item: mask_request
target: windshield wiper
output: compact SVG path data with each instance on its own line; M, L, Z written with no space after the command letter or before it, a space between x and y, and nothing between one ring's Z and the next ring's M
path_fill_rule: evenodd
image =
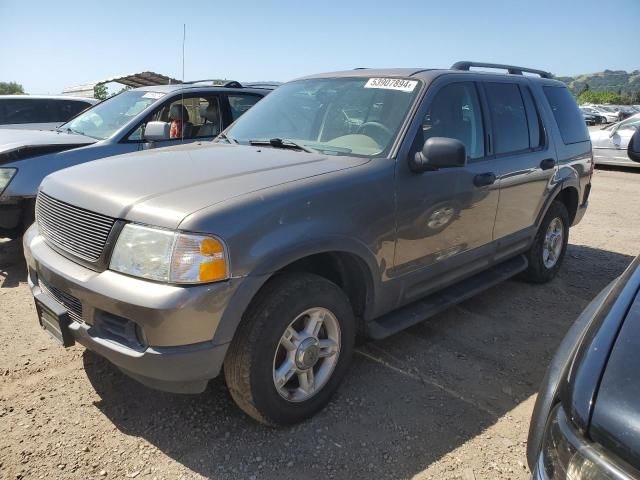
M228 136L224 133L220 133L216 138L216 141L219 137L220 138L228 142L229 143L238 144L239 142L234 138Z
M273 147L273 148L290 149L303 151L309 153L313 153L313 150L300 145L290 140L278 138L273 138L268 140L262 139L258 139L250 140L249 143L251 145L269 145Z

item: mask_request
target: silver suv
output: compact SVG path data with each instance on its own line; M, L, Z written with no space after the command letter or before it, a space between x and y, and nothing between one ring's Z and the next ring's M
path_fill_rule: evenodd
M135 153L71 168L45 178L37 198L36 223L24 236L24 249L40 324L65 346L79 341L146 385L177 392L199 392L222 370L233 398L246 413L264 423L283 424L301 421L324 406L347 373L357 333L374 338L389 336L518 273L533 282L548 282L559 271L571 226L579 222L586 211L593 165L590 141L582 116L567 88L544 72L507 66L509 74L473 72L468 61L446 70L402 69L363 69L311 76L284 84L250 110L217 138L217 142ZM523 70L539 74L539 78L523 75Z
M127 91L98 104L54 130L0 130L0 237L18 237L33 221L34 203L39 183L50 173L71 166L120 154L173 145L210 140L273 89L274 85L242 85L234 81L215 86L203 81L181 84L143 87Z

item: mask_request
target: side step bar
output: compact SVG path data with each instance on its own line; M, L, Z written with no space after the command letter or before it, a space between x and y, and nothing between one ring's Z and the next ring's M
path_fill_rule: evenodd
M423 321L450 307L476 295L481 292L512 277L528 268L528 261L524 255L520 255L477 274L460 282L376 319L367 324L367 334L374 339L382 339Z

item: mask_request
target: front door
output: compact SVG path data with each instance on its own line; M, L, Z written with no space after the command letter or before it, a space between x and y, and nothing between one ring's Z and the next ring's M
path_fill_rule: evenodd
M489 257L499 193L494 174L492 161L487 159L485 148L486 141L484 119L476 82L450 80L431 87L419 111L414 140L408 155L413 155L422 148L426 140L432 137L447 137L459 140L466 146L467 164L463 167L446 168L414 174L408 167L407 158L398 157L396 188L397 207L397 237L394 270L396 275L408 275L415 284L406 286L405 300L425 294L436 283L440 286L487 266Z

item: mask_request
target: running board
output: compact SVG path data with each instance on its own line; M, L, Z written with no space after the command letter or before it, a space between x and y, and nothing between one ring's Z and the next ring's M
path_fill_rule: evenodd
M382 339L423 321L450 307L476 295L481 292L504 281L525 270L529 263L524 255L519 255L462 281L387 314L367 324L367 335L374 339Z

